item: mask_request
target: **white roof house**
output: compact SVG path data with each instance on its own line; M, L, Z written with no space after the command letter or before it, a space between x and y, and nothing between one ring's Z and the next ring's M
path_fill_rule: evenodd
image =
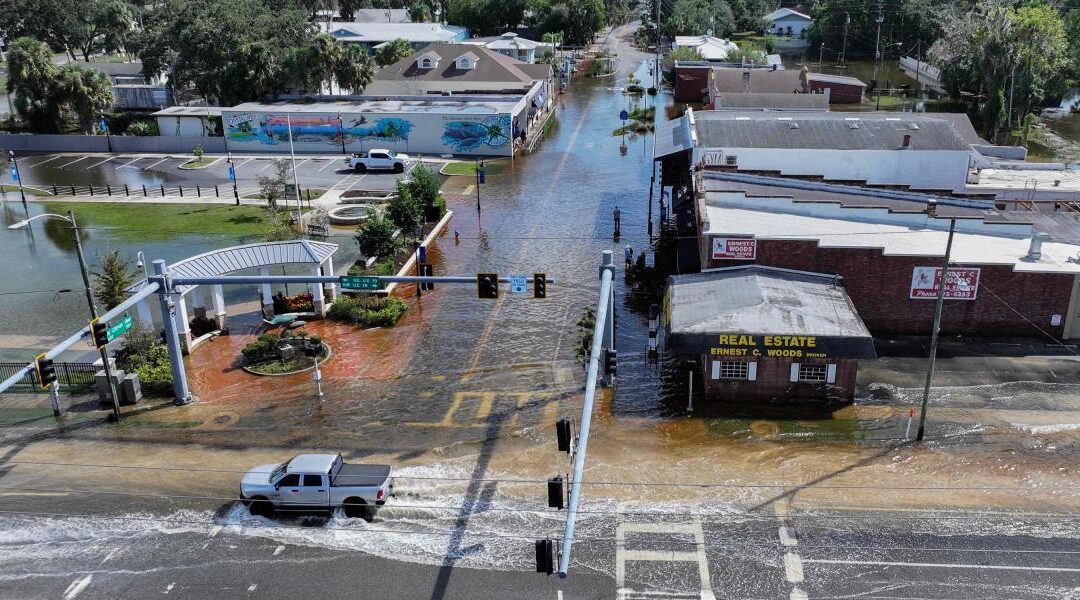
M770 22L782 21L812 21L812 19L809 15L787 8L780 8L764 16L763 19L764 19Z
M769 25L769 29L772 34L794 39L778 40L778 47L782 49L800 47L804 47L809 44L806 40L806 32L813 22L812 16L787 8L781 8L762 17Z
M464 41L468 36L468 28L437 23L372 23L350 22L332 22L321 25L326 31L342 42L362 44L370 48L398 39L405 39L417 49L432 43L441 42L451 43Z
M728 40L704 35L702 36L676 36L673 48L691 48L697 50L703 59L717 61L725 60L730 52L736 51L738 47L735 43Z
M465 41L466 44L478 45L524 62L531 63L535 62L536 52L549 45L542 42L526 39L513 32L506 32L499 36L491 37L473 38Z

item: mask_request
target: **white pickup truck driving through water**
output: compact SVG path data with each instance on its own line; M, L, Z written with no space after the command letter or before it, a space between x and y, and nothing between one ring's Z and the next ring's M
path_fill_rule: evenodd
M365 152L358 152L346 159L350 167L359 172L365 172L371 170L388 170L397 173L401 173L405 171L411 158L406 154L400 154L388 149L372 149Z
M272 516L277 509L284 511L333 511L340 506L348 517L360 517L370 520L379 506L383 505L393 492L393 482L390 465L360 464L346 464L340 454L301 454L281 464L270 464L257 466L246 474L241 481L241 499L255 515Z

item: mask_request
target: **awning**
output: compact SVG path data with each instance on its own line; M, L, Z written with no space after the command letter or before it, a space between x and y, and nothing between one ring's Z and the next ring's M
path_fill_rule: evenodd
M541 86L537 93L533 96L532 100L532 104L536 109L541 109L547 104L549 97L548 92L545 86Z

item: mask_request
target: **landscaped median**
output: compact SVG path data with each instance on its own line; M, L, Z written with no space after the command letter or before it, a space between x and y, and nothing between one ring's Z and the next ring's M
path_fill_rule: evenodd
M477 170L479 162L456 161L445 164L440 170L440 174L448 176L463 176L476 177ZM503 159L491 159L483 161L484 165L485 176L499 175L505 172L508 167L508 162Z
M214 204L137 204L112 202L45 202L45 212L64 214L70 210L74 211L80 226L114 230L114 235L127 240L162 239L193 233L234 235L238 237L249 236L264 236L274 231L275 224L265 207L245 205L241 206Z

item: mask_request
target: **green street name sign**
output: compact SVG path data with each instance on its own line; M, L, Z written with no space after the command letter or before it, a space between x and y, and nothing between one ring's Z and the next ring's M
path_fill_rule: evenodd
M378 290L382 288L380 277L372 276L341 276L339 279L339 284L342 289L353 290Z
M107 330L107 337L110 342L116 339L124 333L128 331L133 325L133 318L129 313L120 320L108 326Z

